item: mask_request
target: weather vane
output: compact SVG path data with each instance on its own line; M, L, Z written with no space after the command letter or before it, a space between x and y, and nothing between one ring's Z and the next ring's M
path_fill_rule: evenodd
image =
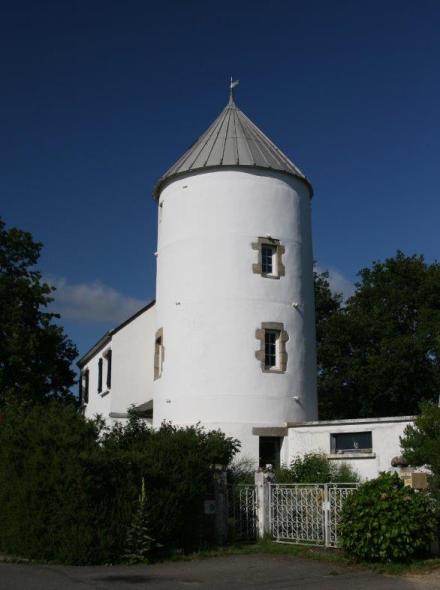
M233 89L239 84L239 80L233 81L233 79L231 75L230 82L230 87L229 85L230 90L229 97L230 103L234 101L234 96Z

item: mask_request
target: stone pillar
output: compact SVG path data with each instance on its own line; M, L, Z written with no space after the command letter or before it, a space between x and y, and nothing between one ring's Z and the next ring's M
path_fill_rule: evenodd
M257 506L257 535L260 540L270 533L270 484L275 482L275 478L271 466L267 466L265 470L259 468L255 473L256 498Z
M216 465L214 469L214 493L216 510L215 511L215 529L216 543L219 545L225 545L228 539L228 499L227 474L225 470L222 466Z

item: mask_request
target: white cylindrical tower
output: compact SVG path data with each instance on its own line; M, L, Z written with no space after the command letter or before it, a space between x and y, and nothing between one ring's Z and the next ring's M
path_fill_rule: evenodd
M310 202L312 194L311 184L294 165L236 106L231 97L229 104L206 132L159 181L154 193L159 205L158 228L156 307L156 347L154 393L154 426L165 420L181 425L200 423L210 429L218 428L242 441L242 454L256 458L259 452L259 433L277 434L287 422L317 419L314 302Z

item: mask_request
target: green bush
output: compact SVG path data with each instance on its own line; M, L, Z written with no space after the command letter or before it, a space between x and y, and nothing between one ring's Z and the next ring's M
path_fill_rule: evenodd
M328 459L327 455L323 453L308 453L303 456L299 456L294 459L289 467L282 467L274 471L277 483L317 483L344 482L346 483L359 481L359 476L348 464L340 463Z
M430 489L439 502L440 498L440 408L437 403L423 402L420 406L420 415L417 416L413 424L409 424L405 429L404 435L400 440L404 455L409 464L415 467L428 466L431 472L428 477Z
M9 407L2 410L0 428L0 551L25 557L75 564L119 562L127 550L127 535L139 509L139 487L143 479L148 493L148 527L153 538L166 548L195 549L207 543L202 501L212 492L212 464L229 464L240 443L217 432L206 432L200 427L179 428L166 424L154 431L133 414L127 426L118 426L104 433L101 422L85 420L72 406L53 401L43 407L17 408Z
M397 474L383 473L377 478L363 484L344 501L340 529L342 546L347 553L357 558L370 561L407 561L428 551L436 526L435 510L432 499L427 493L417 492L403 484Z

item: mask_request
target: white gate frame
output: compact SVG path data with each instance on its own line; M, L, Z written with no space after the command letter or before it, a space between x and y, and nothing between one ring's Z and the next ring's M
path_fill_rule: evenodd
M262 522L259 528L261 537L267 530L277 542L297 544L306 544L319 546L336 547L338 543L338 527L340 515L345 498L358 488L358 483L295 484L284 484L268 483L268 492L267 497L269 501L268 510L259 510L260 515L267 514L268 518L267 529Z

